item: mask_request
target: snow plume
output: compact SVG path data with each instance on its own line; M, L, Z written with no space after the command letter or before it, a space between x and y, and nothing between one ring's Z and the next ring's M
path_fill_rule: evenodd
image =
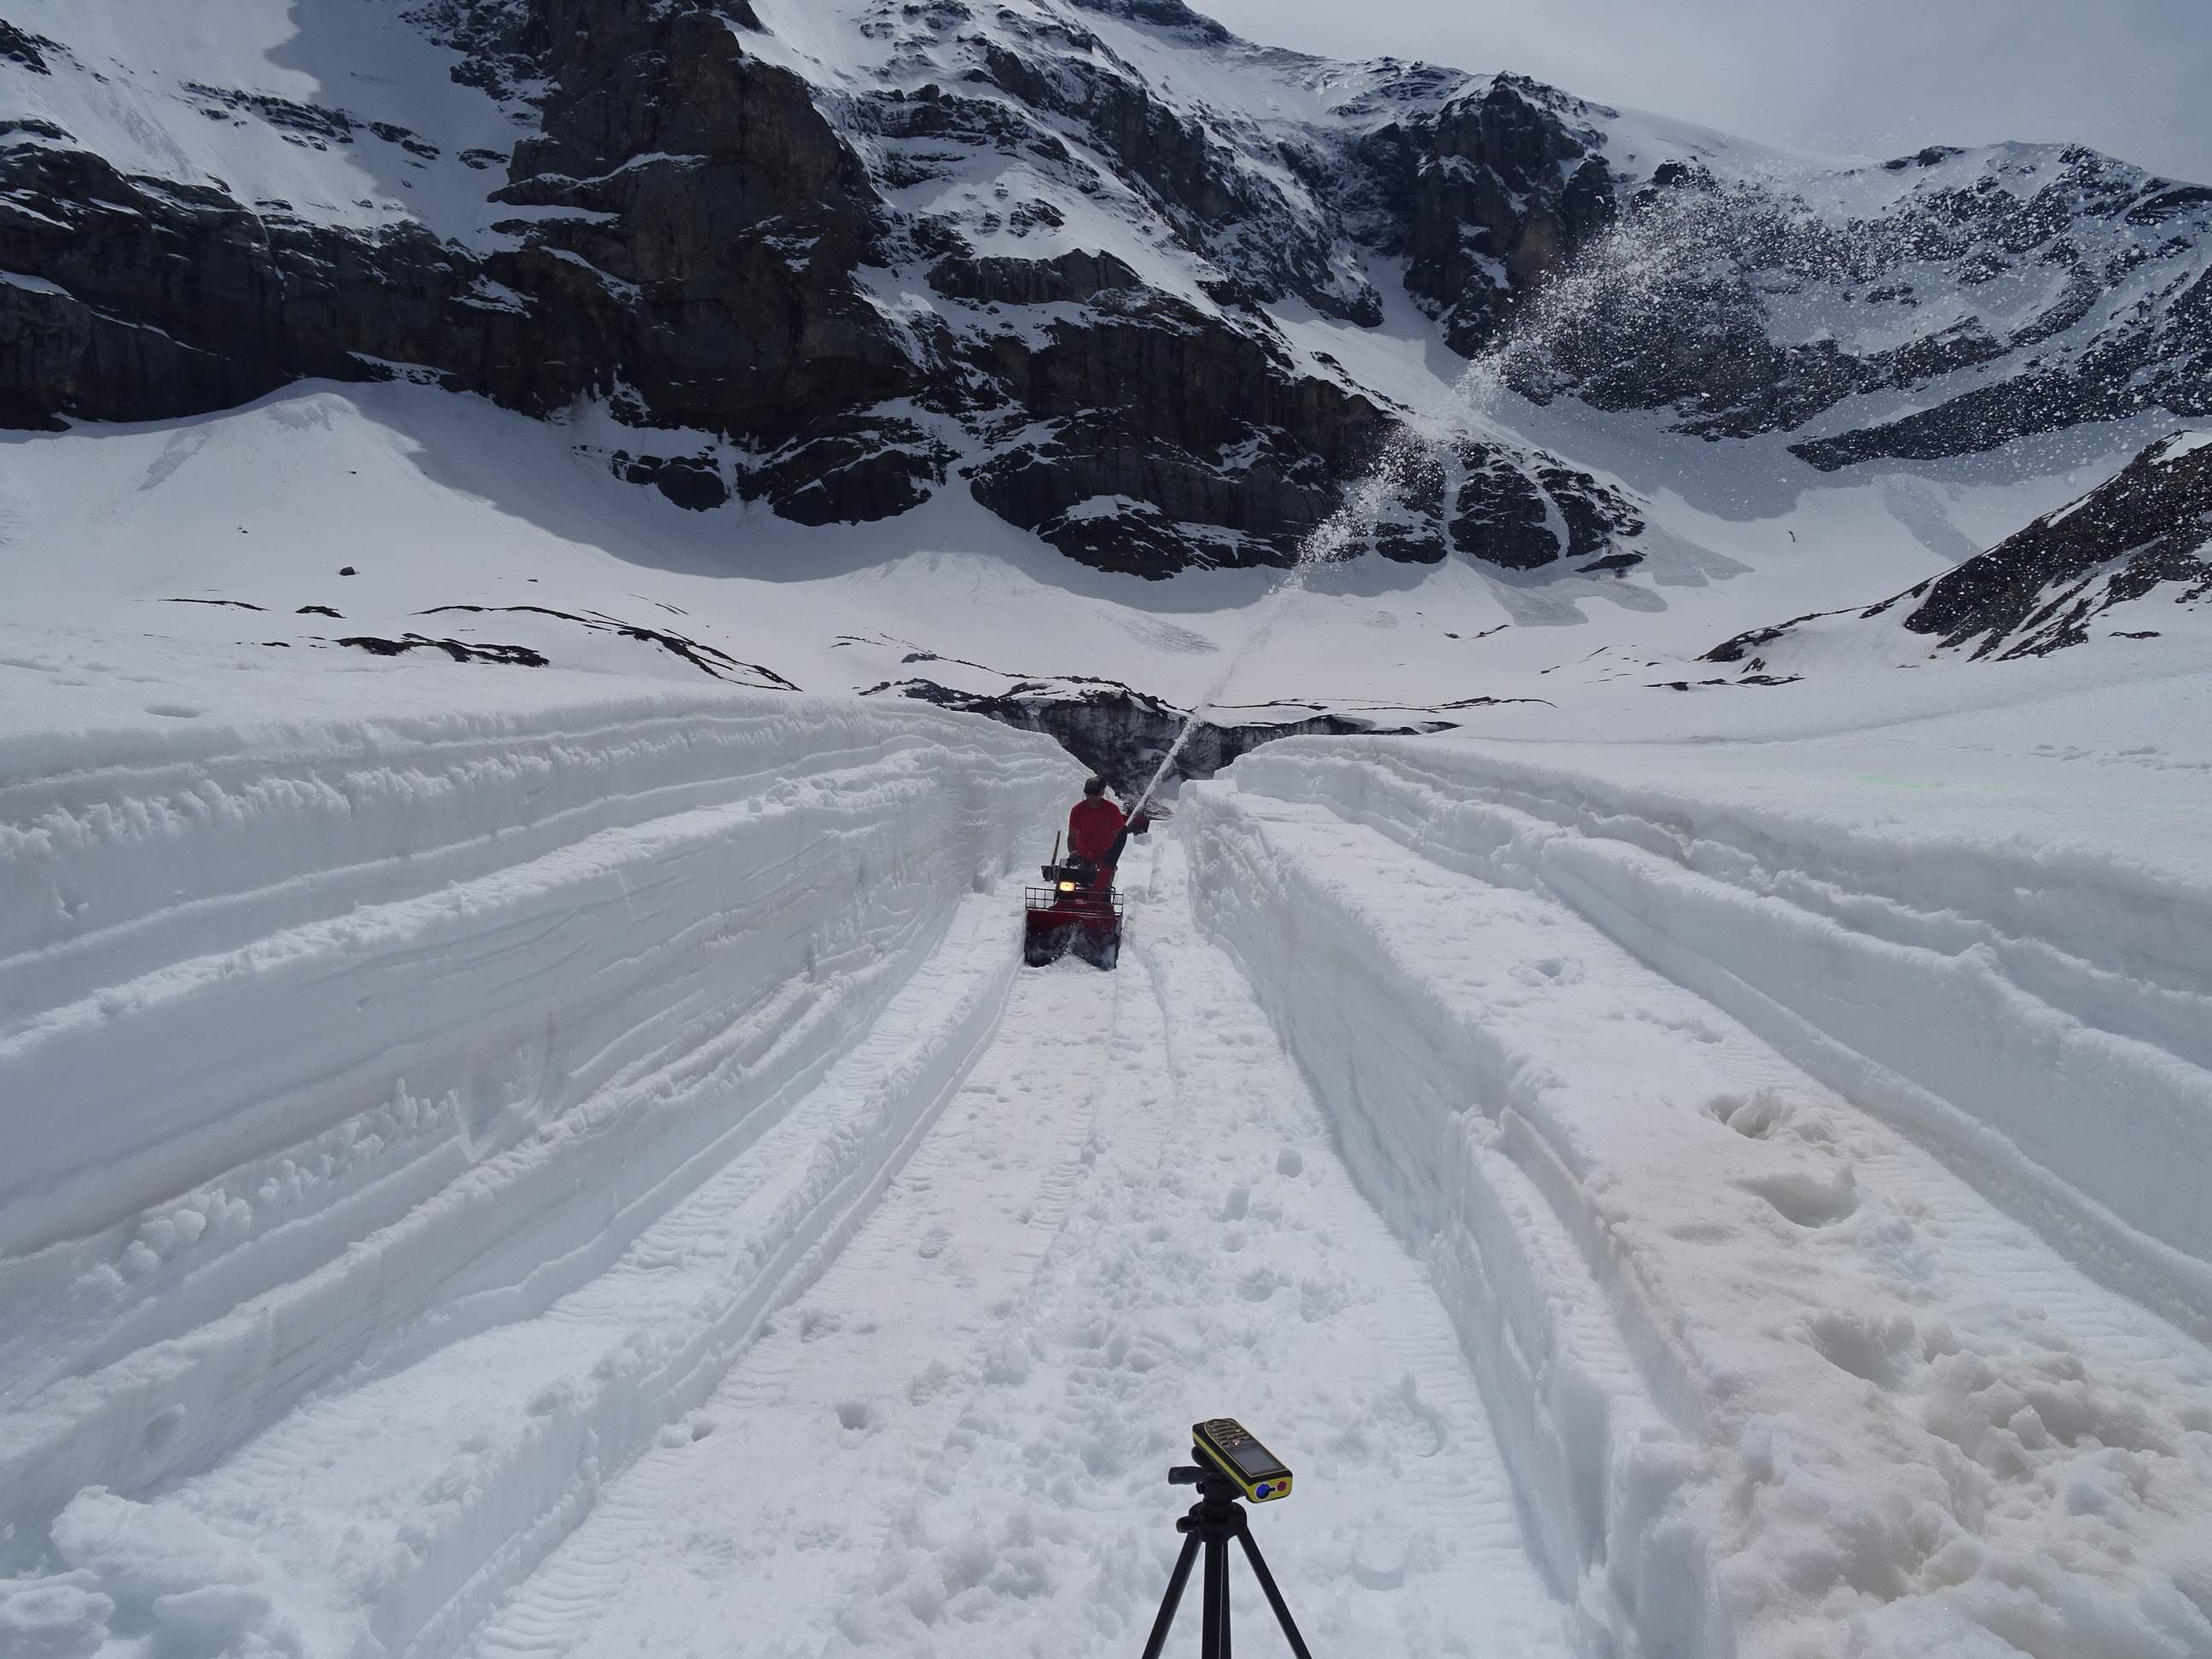
M1295 561L1261 600L1252 631L1196 702L1136 802L1139 808L1153 799L1208 712L1224 697L1239 671L1270 640L1285 602L1326 568L1359 556L1373 544L1393 504L1423 476L1443 468L1455 445L1474 436L1521 448L1501 418L1500 404L1510 392L1540 403L1569 387L1591 356L1586 342L1602 339L1616 356L1650 336L1650 317L1696 315L1714 292L1742 284L1736 250L1798 239L1772 197L1753 187L1719 188L1705 176L1685 173L1681 187L1649 189L1575 260L1531 291L1509 328L1461 374L1443 416L1401 426L1335 509L1303 543Z

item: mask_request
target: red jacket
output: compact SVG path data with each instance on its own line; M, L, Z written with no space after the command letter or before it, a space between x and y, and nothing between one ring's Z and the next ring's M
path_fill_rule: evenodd
M1127 820L1121 808L1103 795L1083 799L1072 809L1068 824L1068 850L1071 857L1097 862L1109 856Z

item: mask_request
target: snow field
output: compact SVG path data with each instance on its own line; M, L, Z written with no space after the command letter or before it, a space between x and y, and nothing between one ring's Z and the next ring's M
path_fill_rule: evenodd
M1193 928L1182 858L1172 842L1125 865L1133 918L1121 971L1107 977L1074 961L1020 976L995 1040L842 1256L740 1358L714 1397L605 1495L591 1517L470 1644L471 1655L1055 1655L1132 1652L1141 1645L1181 1540L1171 1527L1192 1495L1165 1482L1194 1419L1233 1408L1289 1458L1301 1478L1291 1501L1255 1511L1254 1527L1316 1652L1564 1655L1562 1614L1525 1554L1513 1496L1443 1310L1328 1150L1327 1127L1233 967ZM1240 1644L1281 1650L1256 1585L1236 1569ZM1195 1603L1187 1604L1173 1651L1195 1650Z
M1645 875L1618 839L1629 810L1512 813L1499 797L1535 792L1530 764L1507 769L1475 744L1289 744L1184 796L1202 915L1243 965L1313 1082L1364 1189L1429 1266L1474 1358L1548 1566L1575 1583L1586 1650L1644 1653L2195 1655L2212 1650L2212 1586L2200 1565L2212 1537L2212 1356L2185 1333L2106 1291L2007 1207L2021 1188L1966 1180L1887 1122L1889 1101L1856 1088L1881 1062L1834 1067L1841 1093L1798 1066L1799 1051L1696 994L1723 988L1688 963L1726 928L1687 929L1670 876L1727 864L1724 848ZM1880 939L1792 953L1739 921L1737 973L1777 1006L1814 1005L1842 972L1878 976ZM1835 872L1802 845L1790 871ZM1961 1028L1961 1042L2009 1041L1981 1024ZM1613 878L1602 886L1583 872L1611 857ZM2112 1081L2075 1109L2104 1112Z
M420 222L440 235L483 246L499 242L489 224L514 212L487 199L504 177L504 156L526 129L485 94L450 77L458 59L390 8L322 2L307 9L283 0L234 0L216 10L205 7L102 8L57 0L18 0L12 21L60 44L43 75L0 59L0 82L14 111L52 122L125 173L222 189L271 217L374 228ZM233 100L238 93L309 106L277 114ZM316 118L316 111L341 117L335 128Z
M5 787L9 921L0 1111L15 1158L0 1197L0 1378L7 1556L89 1573L84 1618L124 1634L201 1628L277 1651L406 1641L480 1574L495 1591L573 1521L580 1491L649 1440L664 1401L703 1392L767 1303L818 1262L988 1029L1010 974L1003 898L981 898L1066 793L1074 769L1045 743L927 712L738 694L543 710L533 716L110 739L95 767ZM213 1560L236 1586L220 1616L191 1600ZM287 1541L226 1537L226 1514L270 1517ZM143 872L160 865L185 883L170 903ZM833 1070L875 1023L857 1075ZM691 1267L658 1280L636 1255ZM170 1547L198 1537L198 1565Z

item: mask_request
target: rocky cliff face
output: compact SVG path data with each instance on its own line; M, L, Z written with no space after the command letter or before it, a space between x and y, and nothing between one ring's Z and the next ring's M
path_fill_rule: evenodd
M1606 135L1592 122L1604 112L1527 78L1508 75L1457 88L1433 109L1417 108L1363 135L1355 153L1380 213L1362 231L1379 246L1407 259L1405 287L1437 315L1453 349L1470 357L1491 345L1511 318L1519 300L1613 224L1619 209L1616 178L1605 156Z
M1790 447L1823 471L1879 459L1930 459L1984 451L2023 435L2158 410L2193 416L2212 408L2212 191L2160 179L2080 147L2008 145L1973 152L1936 148L1892 162L1780 185L1770 180L1724 179L1703 163L1664 163L1628 203L1609 258L1625 269L1622 281L1595 284L1577 325L1515 365L1516 382L1539 398L1566 392L1605 409L1669 408L1679 428L1711 439L1809 431Z
M1104 777L1126 802L1138 797L1150 784L1180 737L1183 742L1163 781L1165 793L1187 779L1205 779L1264 743L1303 735L1408 734L1449 730L1455 722L1443 719L1372 720L1310 710L1267 710L1273 717L1240 721L1214 716L1200 720L1183 735L1188 713L1119 683L1061 679L1018 683L997 694L961 690L922 678L877 685L863 695L904 696L988 717L1012 726L1049 735L1097 775Z
M143 43L92 38L83 15L54 3L0 43L0 417L18 424L172 417L237 404L299 378L421 374L538 415L597 402L635 433L605 457L619 474L702 510L741 495L801 523L884 520L952 488L1086 564L1158 577L1199 565L1283 564L1403 428L1407 412L1298 332L1298 317L1377 327L1396 285L1462 354L1487 348L1551 277L1579 256L1668 261L1636 303L1598 304L1515 369L1522 389L1614 409L1668 409L1677 425L1716 438L1786 431L1814 465L1972 451L2051 424L2212 404L2212 198L2080 150L1940 151L1779 188L1730 173L1726 154L1527 81L1389 63L1346 67L1249 46L1172 0L433 0L405 13L354 0L309 16L289 52L323 94L247 64L225 85ZM1555 455L1472 439L1404 469L1372 545L1391 558L1480 557L1516 569L1625 568L1637 559L1638 504ZM443 88L346 75L344 40L316 41L349 7L411 37Z
M2112 479L1944 574L1860 611L1829 613L1747 632L1712 649L1705 660L1741 665L1745 675L1801 665L1823 646L1882 630L1903 630L1895 642L1901 660L1956 652L1970 659L2006 660L2039 656L2085 643L2098 633L2128 639L2154 638L2183 619L2185 612L2212 604L2212 432L2184 432L2150 446Z

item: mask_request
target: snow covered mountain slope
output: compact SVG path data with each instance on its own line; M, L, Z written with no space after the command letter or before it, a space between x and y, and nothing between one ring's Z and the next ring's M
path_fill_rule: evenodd
M1224 721L1269 718L1267 705L1401 724L1492 698L1540 696L1559 702L1712 672L1694 659L1719 637L1905 586L1949 568L1936 545L1977 550L2106 477L2118 459L2100 450L2051 477L1994 477L1962 465L1911 486L1847 474L1745 515L1729 498L1745 481L1700 441L1661 434L1613 452L1609 471L1668 483L1654 517L1654 553L1633 570L1555 577L1453 561L1430 567L1362 559L1317 574L1303 591L1270 599L1263 571L1194 571L1160 584L1086 573L952 491L900 520L863 526L794 526L760 505L696 514L610 476L603 458L628 432L593 415L548 424L416 385L336 387L309 384L219 417L14 436L0 445L0 535L5 535L9 694L75 726L103 698L76 682L110 678L78 665L185 649L173 700L216 708L244 675L295 658L355 671L310 696L337 713L371 673L404 676L435 644L393 658L371 653L407 638L520 649L564 670L854 692L916 680L989 698L1028 682L1113 681L1183 708L1207 695L1233 660ZM479 666L495 678L538 672L496 654Z
M705 512L738 495L803 523L878 521L951 490L1087 564L1157 576L1194 567L1285 562L1393 434L1447 408L1459 358L1495 343L1546 279L1585 255L1641 274L1559 337L1523 343L1512 380L1710 435L1784 434L1746 461L1767 489L1869 459L1965 455L2079 423L2208 407L2206 196L2079 149L1932 150L1883 168L1836 168L1587 103L1522 79L1393 63L1341 65L1241 42L1180 5L1012 0L1000 6L717 0L649 7L560 0L224 2L137 28L113 5L26 4L0 66L0 372L15 420L158 418L222 408L303 377L373 378L399 364L532 414L599 404L629 430L602 458L618 474ZM1375 547L1393 559L1469 558L1570 578L1599 561L1656 557L1649 500L1590 465L1607 441L1526 440L1510 420L1469 434L1411 478ZM1656 337L1641 327L1655 291L1682 324Z
M1916 664L1950 651L2002 661L2045 654L2100 640L2148 640L2177 630L2202 639L2205 622L2199 612L2212 587L2212 432L2186 431L2163 437L2107 482L1942 576L1861 611L1810 617L1740 635L1707 653L1707 661L1742 664L1744 675L1773 675L1846 660Z

